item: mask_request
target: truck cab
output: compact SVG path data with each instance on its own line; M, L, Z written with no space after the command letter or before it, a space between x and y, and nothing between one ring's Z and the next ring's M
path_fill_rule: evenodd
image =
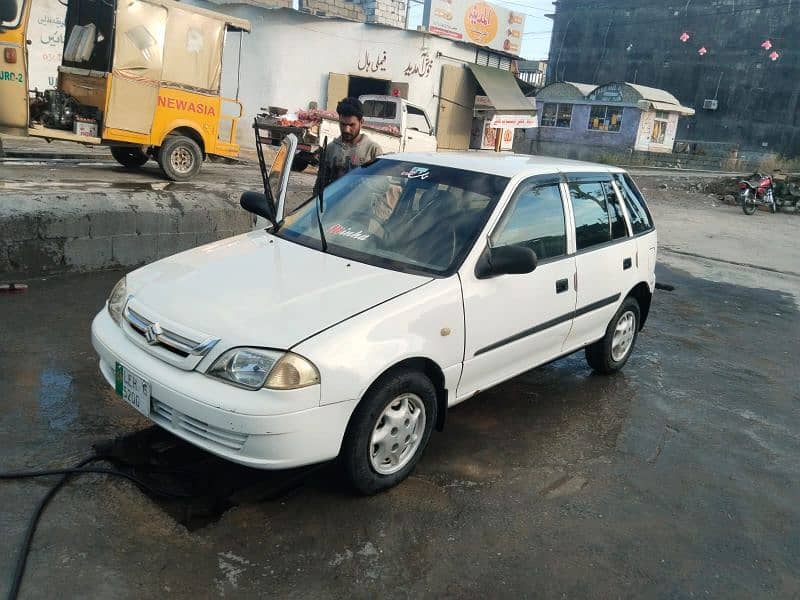
M395 135L399 134L399 148L392 148L393 151L405 152L420 151L435 151L437 147L436 139L433 126L424 109L400 97L380 95L364 95L359 98L364 107L364 126L372 129L394 131Z

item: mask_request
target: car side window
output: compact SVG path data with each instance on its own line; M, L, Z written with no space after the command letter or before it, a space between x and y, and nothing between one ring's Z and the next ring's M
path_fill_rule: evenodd
M613 187L610 182L604 182L603 187L606 197L611 229L611 235L612 239L626 238L628 234L623 212L617 195Z
M603 183L597 182L584 183L580 182L570 182L569 187L574 216L576 231L576 246L578 251L611 241L611 229Z
M631 222L631 227L634 235L648 231L653 229L653 222L644 200L635 185L627 174L618 173L614 175L615 180L619 189L622 194Z
M566 230L564 212L559 186L555 184L538 186L534 183L523 183L516 192L504 214L491 236L490 241L493 247L513 245L521 245L532 249L540 260L566 255Z

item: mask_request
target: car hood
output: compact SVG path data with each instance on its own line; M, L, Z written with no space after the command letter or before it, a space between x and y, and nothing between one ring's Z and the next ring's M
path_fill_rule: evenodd
M213 243L160 260L128 275L128 292L131 296L131 306L160 321L222 339L228 346L249 345L286 349L311 336L356 314L431 281L430 277L404 273L367 265L321 252L274 236L264 231L257 231Z

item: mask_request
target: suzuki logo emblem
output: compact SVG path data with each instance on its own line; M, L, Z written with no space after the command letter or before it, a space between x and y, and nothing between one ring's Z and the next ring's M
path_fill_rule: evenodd
M145 329L144 333L146 340L149 345L154 345L159 342L158 337L160 335L164 332L158 322L154 322Z

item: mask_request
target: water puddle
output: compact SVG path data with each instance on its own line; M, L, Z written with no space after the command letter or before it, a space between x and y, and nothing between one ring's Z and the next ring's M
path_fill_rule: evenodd
M279 500L309 484L317 485L320 480L327 481L325 487L344 487L338 466L333 462L287 470L269 471L245 467L212 455L174 436L160 427L154 426L117 439L95 445L96 452L104 456L118 469L135 476L153 489L171 493L173 497L155 493L151 490L142 489L164 512L191 531L197 530L218 520L230 509L239 505L275 501Z
M42 371L40 375L40 388L38 398L39 407L41 412L48 421L50 428L60 431L66 431L73 425L78 417L77 405L73 396L73 377L64 371L48 368Z

